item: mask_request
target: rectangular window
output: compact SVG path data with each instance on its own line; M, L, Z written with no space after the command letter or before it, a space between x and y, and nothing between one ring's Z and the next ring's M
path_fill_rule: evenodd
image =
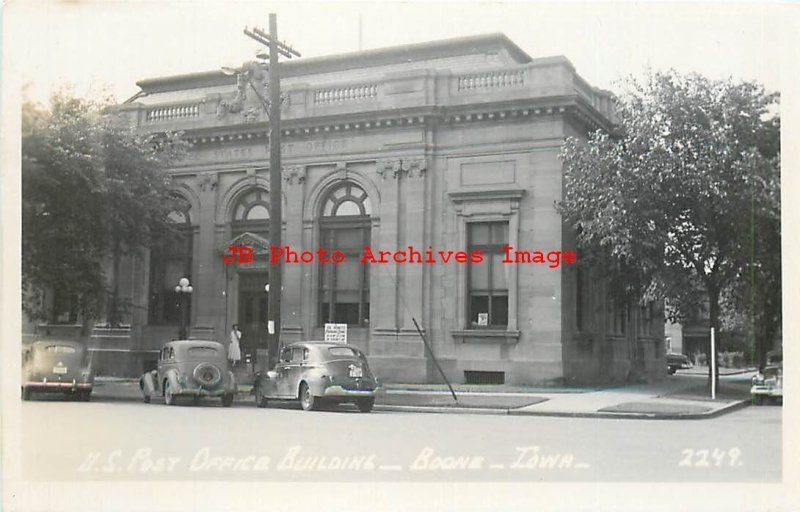
M349 223L328 224L321 229L321 247L330 253L337 250L345 254L345 260L339 264L329 263L320 263L320 275L319 304L320 324L329 323L344 323L349 325L362 326L369 324L370 307L369 280L369 265L360 263L364 246L370 245L370 228L369 224L347 222Z
M191 304L191 295L181 296L175 292L175 288L181 278L185 277L191 280L192 248L192 233L188 228L178 233L172 233L163 241L151 249L149 320L150 324L173 325L179 324L181 320L181 300L187 311L187 318L190 318Z
M503 222L467 223L468 252L481 251L484 256L482 263L469 263L468 276L468 295L467 308L468 328L476 329L487 328L506 328L508 324L508 265L502 263L504 246L508 245L508 222Z

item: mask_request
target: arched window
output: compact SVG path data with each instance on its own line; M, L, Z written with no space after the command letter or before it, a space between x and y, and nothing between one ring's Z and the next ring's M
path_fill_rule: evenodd
M369 265L359 263L364 247L370 245L372 204L363 188L351 182L345 182L329 192L323 201L319 219L320 231L320 247L330 252L337 250L345 254L345 261L337 264L320 264L319 300L319 324L330 323L341 323L364 326L370 323Z
M179 280L183 277L192 278L191 274L193 246L193 226L190 205L185 199L175 196L176 206L167 216L167 220L172 224L174 229L164 235L151 247L150 268L150 285L149 320L150 324L176 325L180 323L180 300L174 289ZM190 318L191 304L191 297L186 297L187 317Z
M233 210L233 216L231 220L232 236L234 237L246 232L257 234L268 239L269 229L269 205L267 201L270 192L255 188L248 191L241 196L237 202Z

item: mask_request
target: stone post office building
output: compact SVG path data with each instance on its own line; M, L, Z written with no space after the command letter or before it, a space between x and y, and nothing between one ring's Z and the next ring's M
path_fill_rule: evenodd
M501 33L285 62L282 66L283 243L295 250L339 249L349 257L344 264L286 264L282 305L282 340L322 339L325 322L348 323L348 341L364 349L376 373L388 382L433 382L439 379L411 318L418 320L447 376L455 382L559 383L600 382L626 378L630 373L663 374L663 315L659 308L612 304L602 283L577 265L500 264L502 246L545 251L574 249L572 236L553 206L563 195L559 150L566 136L585 136L589 130L612 128L611 96L586 83L565 57L532 58ZM219 71L141 80L141 91L120 107L137 127L146 132L182 131L193 146L187 159L171 170L175 192L186 206L170 216L182 225L186 236L127 261L119 277L123 295L129 299L128 330L96 330L95 339L109 352L146 353L177 334L179 315L174 287L180 277L188 276L194 289L190 307L191 336L224 341L233 323L241 325L245 352L266 346L269 227L269 184L266 116L252 88ZM482 250L486 256L483 264L358 264L365 244L376 250ZM258 253L252 265L226 265L221 258L230 245L249 245Z

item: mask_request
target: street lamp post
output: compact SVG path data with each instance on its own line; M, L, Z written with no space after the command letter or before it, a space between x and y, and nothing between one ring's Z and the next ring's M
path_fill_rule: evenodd
M175 290L179 297L179 305L181 312L181 321L179 333L179 339L188 339L188 318L186 304L187 297L193 292L193 289L188 278L184 277L179 280L177 287L176 285Z

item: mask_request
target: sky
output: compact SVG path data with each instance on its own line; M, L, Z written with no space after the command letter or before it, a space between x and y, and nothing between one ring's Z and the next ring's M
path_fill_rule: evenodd
M638 3L428 2L301 2L235 1L221 2L160 0L98 1L67 1L9 0L3 9L6 57L21 83L28 83L26 95L44 102L53 91L70 83L78 96L100 96L107 90L120 102L137 92L136 81L146 78L218 69L222 66L234 66L253 58L258 45L241 33L245 26L267 28L269 11L278 13L278 36L307 57L501 31L533 57L565 55L592 85L613 90L620 77L642 75L646 68L698 72L713 78L731 77L761 82L770 90L781 90L782 79L781 50L789 30L796 29L786 11L799 12L797 7L770 3Z

